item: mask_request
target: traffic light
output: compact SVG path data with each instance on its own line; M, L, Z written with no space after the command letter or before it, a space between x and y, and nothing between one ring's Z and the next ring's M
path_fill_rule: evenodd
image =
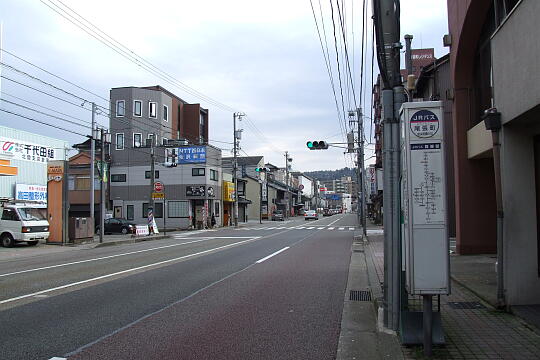
M254 170L257 172L269 172L271 171L270 168L264 167L259 167Z
M347 137L348 153L355 153L354 134L351 130L351 132L347 133Z
M306 145L311 150L323 150L328 149L329 146L327 142L323 141L308 141Z

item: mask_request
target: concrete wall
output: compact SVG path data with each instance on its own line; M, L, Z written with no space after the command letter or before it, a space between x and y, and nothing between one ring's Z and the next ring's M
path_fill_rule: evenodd
M509 126L503 128L502 154L501 158L504 217L505 287L507 291L507 302L512 305L540 303L540 279L538 275L537 230L536 198L533 143L533 133L540 134L540 125L533 126ZM540 119L540 110L537 114L537 120Z
M537 39L540 34L537 17L540 12L540 2L536 0L524 0L514 10L493 35L491 44L492 48L493 75L495 106L500 111L503 124L501 158L504 217L505 285L508 304L540 304L540 278L538 274L537 219L534 154L533 139L534 135L540 134L540 82L538 81L540 49L540 43L530 39Z
M540 83L538 74L540 74L540 63L538 59L540 55L540 42L538 38L540 34L538 26L538 14L540 14L540 0L524 0L514 10L493 36L491 44L492 50L494 94L496 105L499 110L504 109L503 123L506 123L534 107L540 103Z

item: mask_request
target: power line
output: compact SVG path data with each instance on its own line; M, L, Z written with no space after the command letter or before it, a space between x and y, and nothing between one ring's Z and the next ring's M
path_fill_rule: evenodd
M0 108L0 111L14 115L34 122L54 128L67 132L71 133L85 137L86 135L70 130L54 125L45 122L32 118L28 117L24 115Z
M342 13L339 4L340 3L336 1L341 27L342 34L343 38L343 42L345 53L345 57L350 83L352 89L355 107L356 108L357 108L356 97L354 85L350 68L350 64L348 52L346 36L346 32L343 19L344 15L342 17Z

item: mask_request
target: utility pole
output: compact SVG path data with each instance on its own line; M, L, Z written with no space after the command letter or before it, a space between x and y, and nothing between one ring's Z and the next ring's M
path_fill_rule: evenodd
M291 197L289 191L290 193L289 184L289 166L288 164L290 160L289 161L288 151L286 151L285 154L285 160L286 180L286 215L287 219L289 218L290 208L290 199Z
M105 207L105 184L104 177L106 172L105 149L106 135L103 128L101 128L101 165L100 188L100 235L99 242L103 244L104 226L104 221L106 208Z
M150 168L150 194L149 207L148 212L152 211L153 216L155 217L155 213L154 204L155 204L153 196L155 179L155 142L156 136L155 134L151 137L150 152L151 161Z
M363 235L365 240L367 234L366 223L367 201L365 181L364 149L364 141L363 118L362 108L357 108L358 134L358 166L360 169L360 181L358 185L361 190L362 197L361 198L361 222L363 230Z
M95 126L95 114L96 108L95 103L92 103L92 107L91 130L91 135L90 139L91 143L91 152L90 175L90 215L91 221L95 223L94 216L95 218L95 186L94 182L95 174L95 137L97 136L97 132ZM101 226L100 229L104 229Z
M239 214L238 203L239 198L238 195L238 180L237 176L238 166L238 161L237 161L239 146L238 142L240 137L237 131L236 124L236 118L241 121L241 117L245 114L235 112L233 115L233 133L234 137L233 146L233 181L235 188L234 211L233 209L234 226L238 228L238 218Z

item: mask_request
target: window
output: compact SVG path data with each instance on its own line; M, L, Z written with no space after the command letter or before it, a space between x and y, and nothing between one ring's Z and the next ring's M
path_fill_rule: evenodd
M19 221L18 215L17 214L14 209L11 209L7 208L3 210L1 221L2 220L15 221Z
M163 203L155 202L154 205L154 218L163 218ZM147 218L148 214L149 203L143 203L143 218Z
M156 118L157 116L157 103L153 102L149 102L149 117L152 118Z
M220 215L220 205L219 201L215 201L214 204L215 204L215 208L214 215L215 217L219 217Z
M157 145L157 143L155 141L155 134L148 134L148 139L152 139L152 143L155 145Z
M205 168L192 168L192 176L205 176Z
M116 117L124 117L125 115L125 101L123 100L117 100L116 103Z
M116 136L116 150L124 150L124 134L122 133L117 133Z
M166 146L168 143L168 139L166 138L162 138L162 145Z
M218 175L218 171L216 170L210 169L210 180L218 181L219 180Z
M134 103L134 116L141 117L142 115L142 101L138 100L135 100Z
M126 182L126 174L111 174L111 182Z
M126 208L126 219L129 220L134 220L134 205L127 205Z
M151 171L145 171L145 179L150 179L151 177ZM159 179L159 171L156 170L155 173L155 179Z
M165 105L163 105L163 119L164 121L168 121L168 107Z
M141 147L142 145L142 134L140 133L134 133L133 136L133 147L136 148Z
M171 218L188 218L189 216L189 201L168 201L168 217Z

